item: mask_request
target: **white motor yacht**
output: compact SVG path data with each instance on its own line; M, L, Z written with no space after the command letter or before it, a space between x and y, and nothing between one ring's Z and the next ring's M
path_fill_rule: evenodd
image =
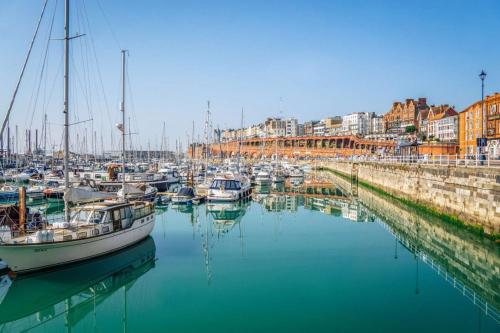
M209 189L208 192L207 200L211 202L225 202L236 201L245 198L249 197L251 193L251 188L250 183L247 178L239 175L237 176L231 173L227 173L223 175L215 176Z
M270 173L266 171L261 171L256 175L255 180L255 184L258 185L271 185L272 181L272 179Z
M282 169L277 168L272 172L272 176L271 177L272 183L276 184L280 183L284 183L285 179L285 174Z
M289 173L289 177L292 178L303 178L304 176L304 172L298 166L296 167L292 167Z

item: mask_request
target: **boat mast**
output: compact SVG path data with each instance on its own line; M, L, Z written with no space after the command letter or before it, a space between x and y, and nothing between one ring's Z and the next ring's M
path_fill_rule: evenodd
M238 174L240 171L240 166L241 150L243 131L243 118L244 110L242 107L241 114L241 122L239 139L238 150L238 157L237 168Z
M69 34L69 23L70 25L69 16L70 12L69 5L69 0L65 0L65 16L64 31L65 35L64 40L64 178L65 190L67 194L70 185L69 182L69 115L69 43L70 39ZM70 221L70 212L69 207L68 196L64 194L65 221Z
M282 113L282 107L283 101L282 97L280 97L279 110L279 115L278 120L276 125L280 124L281 125L283 124ZM278 131L276 131L275 136L276 134L275 149L275 157L276 165L278 166L279 161L278 160ZM286 135L286 124L285 126L285 137ZM275 127L278 129L278 126Z
M126 160L125 149L126 145L125 140L126 135L125 120L125 74L126 58L126 54L127 50L121 50L122 56L122 100L120 106L120 110L122 113L122 170L122 184L123 194L124 200L126 195L125 190L125 174Z
M210 101L207 101L207 111L205 129L205 138L206 142L205 157L205 173L204 181L206 184L207 180L208 167L209 151L209 133L210 113Z

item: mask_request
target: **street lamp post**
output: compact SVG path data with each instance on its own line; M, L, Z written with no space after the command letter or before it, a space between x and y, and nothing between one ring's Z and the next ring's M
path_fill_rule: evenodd
M487 128L486 115L486 111L484 107L484 81L487 75L487 74L483 69L479 75L479 77L481 81L481 99L482 129L482 139L486 138L487 133L486 126ZM482 153L484 153L486 147L482 147Z
M479 75L479 77L481 81L481 104L483 120L483 132L482 130L483 137L486 137L486 128L485 124L486 116L484 106L484 81L487 75L487 74L483 69Z

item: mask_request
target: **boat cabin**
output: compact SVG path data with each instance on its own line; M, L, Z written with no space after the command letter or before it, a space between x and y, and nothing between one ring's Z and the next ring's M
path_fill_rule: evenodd
M146 221L154 218L154 205L146 202L137 202L118 204L115 202L104 202L100 203L84 206L78 210L73 214L70 222L57 222L50 224L44 229L29 233L12 232L12 228L5 229L2 239L4 242L16 244L27 243L37 243L67 241L97 236L122 230L130 227L137 220ZM12 238L6 236L5 231L8 231Z
M214 179L210 187L210 189L219 190L239 190L241 189L241 185L239 181L232 179L221 179L217 178L215 179Z

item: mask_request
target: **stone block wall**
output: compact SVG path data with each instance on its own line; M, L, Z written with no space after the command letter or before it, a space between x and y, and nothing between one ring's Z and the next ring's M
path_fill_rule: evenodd
M367 183L386 192L431 208L439 212L455 216L466 223L482 225L486 233L500 233L500 169L493 168L475 167L459 168L455 166L441 166L414 164L388 164L372 162L359 162L357 166L359 180ZM334 161L336 162L325 162L323 166L350 176L352 169L352 162Z

